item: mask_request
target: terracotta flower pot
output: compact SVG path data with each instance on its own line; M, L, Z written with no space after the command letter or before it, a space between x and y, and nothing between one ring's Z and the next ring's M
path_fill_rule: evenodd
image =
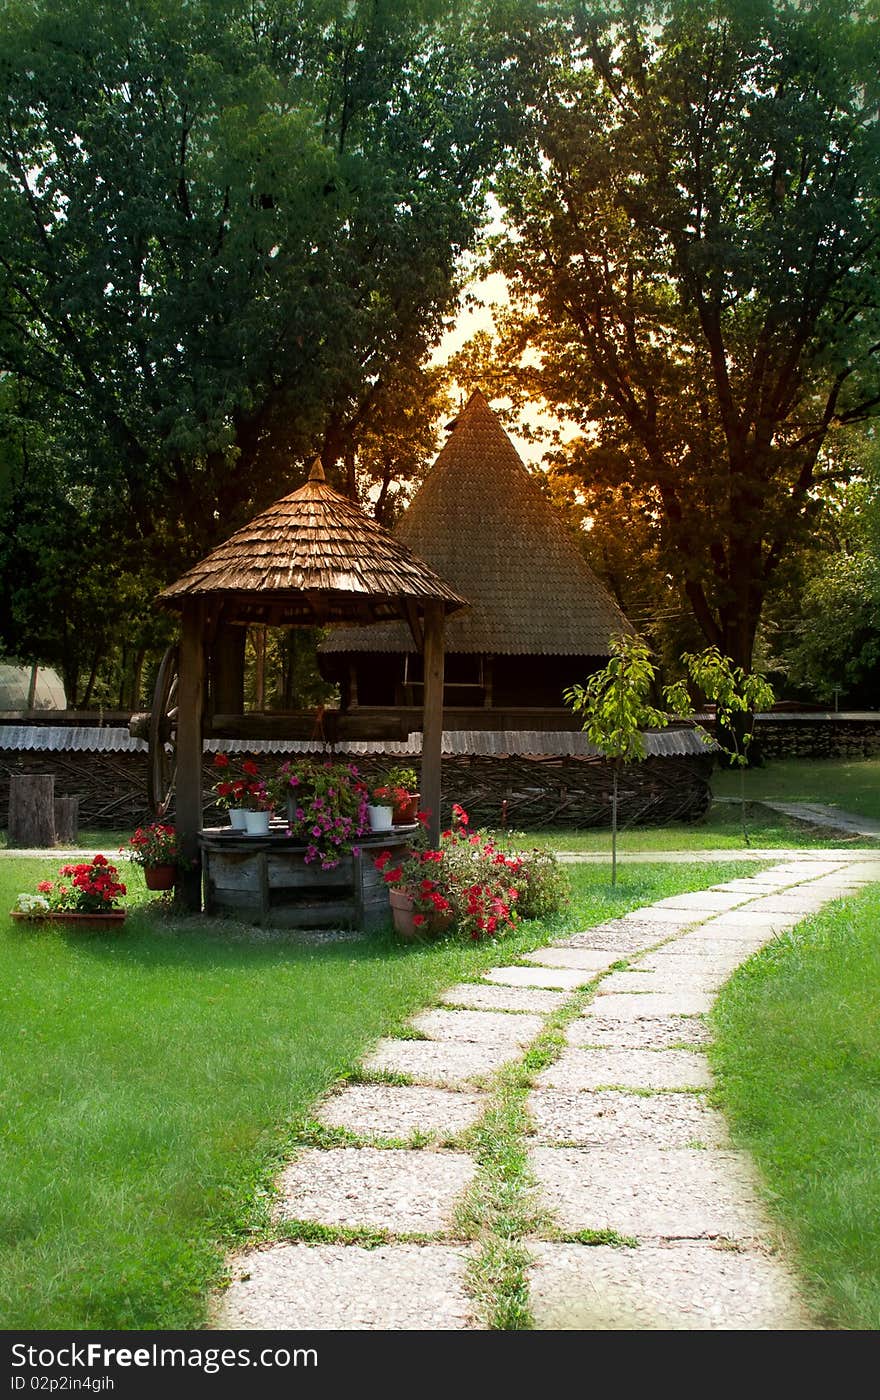
M170 863L143 867L146 886L150 891L166 891L172 889L175 885L177 873L175 865Z
M52 925L75 932L110 932L118 930L126 920L126 910L111 910L106 913L84 913L59 911L33 916L13 910L10 915L13 920L27 923L43 925Z
M405 800L395 803L393 818L393 825L409 825L416 823L416 815L419 809L420 799L420 793L409 794Z
M449 928L453 920L452 912L443 913L435 912L424 915L425 922L417 926L415 922L416 912L412 895L405 888L392 888L389 892L389 896L395 930L404 939L410 941L438 935Z

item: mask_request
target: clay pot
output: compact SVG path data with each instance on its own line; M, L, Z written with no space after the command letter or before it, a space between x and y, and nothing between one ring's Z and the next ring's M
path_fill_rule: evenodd
M416 823L416 815L419 809L420 799L420 793L408 794L407 799L395 804L393 815L393 825L408 825Z
M161 864L144 867L144 875L146 886L150 891L167 891L173 889L176 881L177 873L175 864Z
M434 912L426 915L426 923L417 926L414 921L416 912L412 896L405 888L392 888L389 892L389 897L395 930L401 938L410 941L436 936L448 929L454 920L452 912L442 913Z

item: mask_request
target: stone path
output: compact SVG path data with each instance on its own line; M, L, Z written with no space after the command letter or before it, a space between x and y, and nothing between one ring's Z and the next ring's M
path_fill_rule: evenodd
M832 806L816 803L794 802L784 802L762 799L761 805L810 825L828 829L846 832L865 837L880 838L880 822L862 815L849 813Z
M247 1329L474 1329L490 1325L477 1281L491 1217L475 1230L473 1204L485 1190L474 1127L501 1102L495 1072L521 1063L550 1021L558 1030L540 1041L542 1057L522 1081L528 1168L518 1184L525 1220L523 1267L534 1325L542 1329L803 1329L813 1325L765 1215L752 1162L730 1145L723 1116L707 1102L706 1013L718 988L741 961L813 911L880 878L880 859L867 853L829 857L787 858L766 871L701 892L672 897L533 953L518 967L492 969L478 982L450 987L439 1005L412 1018L412 1039L384 1039L366 1062L361 1082L349 1083L318 1106L316 1133L281 1175L274 1242L245 1251L230 1261L231 1282L214 1307L214 1326ZM495 1244L511 1244L499 1228Z

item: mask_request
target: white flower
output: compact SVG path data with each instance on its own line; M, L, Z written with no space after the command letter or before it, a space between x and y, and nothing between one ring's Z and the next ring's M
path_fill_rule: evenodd
M20 893L17 898L16 911L27 914L34 914L48 912L50 908L49 900L44 895L27 893Z

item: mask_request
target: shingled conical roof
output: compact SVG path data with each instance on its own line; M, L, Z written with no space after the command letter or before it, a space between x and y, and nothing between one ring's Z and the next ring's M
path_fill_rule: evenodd
M168 607L180 608L188 597L223 599L226 613L239 621L265 621L275 624L399 618L426 601L442 601L448 613L464 607L466 602L402 542L326 483L319 458L315 460L307 483L263 512L160 593L159 600Z
M468 613L450 620L446 633L446 652L486 654L608 656L610 636L633 629L591 569L524 464L483 394L477 391L460 414L430 473L395 529L396 537L420 555L470 601ZM321 645L322 652L412 652L412 638L403 626L391 624L368 629L341 627Z

